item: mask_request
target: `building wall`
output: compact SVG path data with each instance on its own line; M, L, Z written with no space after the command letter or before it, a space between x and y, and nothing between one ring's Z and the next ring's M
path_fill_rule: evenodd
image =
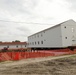
M61 27L62 33L62 37L63 47L71 46L75 45L76 47L76 22L75 22L72 20L68 21L67 22L62 24Z
M61 35L62 37L61 30L61 26L59 24L58 26L51 28L48 29L38 33L29 37L28 36L29 47L36 47L40 48L38 47L42 48L40 47L45 48L43 47L48 48L46 47L50 48L54 47L52 48L58 47L62 47L62 39Z
M72 46L76 46L76 22L72 20L67 20L69 21L66 21L62 23L61 23L58 25L51 28L45 30L37 33L33 35L28 37L29 48L30 47L35 47L40 48L38 47L43 48L45 47L46 49L47 47L50 48L48 47L52 48L52 47L54 48L57 47L55 48L60 47L65 47Z
M0 45L0 49L3 49L4 47L8 48L7 47L10 49L17 49L22 48L26 48L26 45Z

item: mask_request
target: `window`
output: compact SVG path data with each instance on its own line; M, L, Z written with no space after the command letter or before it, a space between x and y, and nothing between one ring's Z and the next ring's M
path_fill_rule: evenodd
M76 40L71 40L74 41Z
M66 27L67 26L63 27L66 28Z
M67 37L64 38L67 39Z
M18 44L16 47L18 48Z
M41 44L43 44L43 41L41 41Z
M74 28L72 28L72 32L74 32Z
M39 40L38 43L39 45Z
M36 41L35 44L36 46Z
M6 47L9 48L9 46Z

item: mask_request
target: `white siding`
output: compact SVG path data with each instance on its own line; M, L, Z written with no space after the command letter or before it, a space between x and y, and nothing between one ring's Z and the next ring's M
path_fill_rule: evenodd
M48 29L45 34L44 37L46 41L45 41L43 46L46 47L62 47L62 43L61 30L61 26L59 26L61 25L57 26L51 29Z
M29 37L28 39L29 43L29 47L46 47L44 48L49 47L49 48L52 47L62 47L62 43L61 30L61 26L59 25L53 28L48 29L44 31L38 33ZM40 42L43 41L43 44ZM36 45L35 43L36 41ZM38 43L39 41L39 45ZM30 43L31 43L31 44L30 45Z
M53 48L57 47L55 48L60 47L64 47L71 46L75 45L76 47L76 22L72 20L68 20L68 21L61 23L60 24L55 26L51 28L49 28L40 32L37 33L33 35L28 37L29 47L38 47L42 48L40 47L45 48L43 47L48 48L46 47L50 48L48 47L52 48L53 46ZM41 41L43 41L43 44L41 44ZM39 40L39 45L38 43ZM36 41L36 45L35 43Z
M63 47L71 46L76 45L76 23L72 20L69 21L65 23L63 23L61 29L62 27L61 31L62 29L62 37L63 41L62 39L63 45ZM65 29L65 27L66 27L66 28ZM67 38L66 39L66 37L67 37Z
M2 48L10 46L9 47L9 49L17 49L22 48L26 48L26 45L0 45L0 49L4 49ZM17 46L18 46L18 47L17 48Z

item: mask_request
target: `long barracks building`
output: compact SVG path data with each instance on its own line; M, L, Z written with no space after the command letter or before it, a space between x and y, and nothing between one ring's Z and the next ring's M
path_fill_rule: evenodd
M44 49L47 48L63 48L71 46L76 46L76 22L72 20L67 20L69 21L66 21L54 26L44 30L34 34L28 37L29 48L36 48L34 49L40 48L38 49L42 48Z

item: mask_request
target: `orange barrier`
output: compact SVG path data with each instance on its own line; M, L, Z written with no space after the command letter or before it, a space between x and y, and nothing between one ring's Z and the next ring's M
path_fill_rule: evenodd
M46 50L48 51L44 50L35 52L1 52L0 55L0 61L13 60L18 60L30 58L34 58L43 57L52 56L56 56L68 54L75 54L76 53L76 49L73 51L72 51L68 49L62 50L58 49L60 50Z
M14 56L13 60L19 60L23 57L21 57L21 53L20 52L16 52L15 54L15 58Z
M10 55L9 57L7 53L1 53L0 59L2 60L0 61L11 60L11 59Z

